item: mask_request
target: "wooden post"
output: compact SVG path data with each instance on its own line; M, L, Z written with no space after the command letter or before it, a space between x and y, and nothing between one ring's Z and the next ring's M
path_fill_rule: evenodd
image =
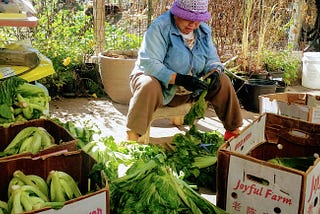
M105 1L103 0L94 0L93 2L93 6L94 24L95 44L95 56L97 57L100 52L104 51L105 43Z

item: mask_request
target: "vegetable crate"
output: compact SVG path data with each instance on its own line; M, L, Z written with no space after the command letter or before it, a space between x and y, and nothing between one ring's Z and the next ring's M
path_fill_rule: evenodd
M88 175L96 161L91 156L80 150L74 151L56 155L41 156L35 159L29 156L21 157L9 160L0 160L0 169L1 173L0 180L0 200L8 201L7 188L15 170L20 170L27 174L34 174L40 176L45 179L51 170L58 170L63 171L72 176L76 183L77 183L82 194L80 197L67 201L61 209L56 210L49 208L44 208L30 213L39 213L43 214L54 213L58 214L73 213L86 213L109 214L110 210L109 201L110 201L109 192L109 188L107 185L103 188L97 191L88 193L88 187L89 183L88 179Z
M23 156L35 156L47 154L55 152L72 151L77 150L77 140L63 127L50 120L46 119L36 119L21 123L17 123L13 124L6 128L4 127L0 127L0 136L2 136L0 142L0 151L3 151L20 131L25 128L30 126L41 127L45 129L54 139L57 145L52 147L47 148L34 155L30 153L24 153L15 155L7 156L0 158L0 159L9 159L18 157Z
M290 117L307 121L314 123L320 124L320 95L319 91L310 91L312 92L303 93L289 92L283 93L279 93L263 95L259 96L259 110L261 114L266 112L268 113L272 113Z
M218 151L217 172L217 206L231 213L288 213L292 214L297 213L319 213L320 209L320 161L319 157L320 147L320 125L300 120L269 113L265 113L244 129L237 137L232 139L221 146ZM275 164L267 161L276 157L312 157L312 164L308 165L306 171L295 169L291 167ZM295 163L291 159L292 166Z

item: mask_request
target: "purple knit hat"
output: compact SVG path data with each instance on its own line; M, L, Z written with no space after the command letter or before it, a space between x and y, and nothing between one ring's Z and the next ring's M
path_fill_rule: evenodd
M208 0L175 0L170 10L172 14L186 20L204 22L210 19L210 14L208 11Z

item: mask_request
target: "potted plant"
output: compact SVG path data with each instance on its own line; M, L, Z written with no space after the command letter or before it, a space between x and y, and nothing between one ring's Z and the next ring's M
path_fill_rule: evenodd
M137 50L109 50L99 53L98 58L99 65L100 69L101 78L104 86L104 89L108 96L114 101L121 104L128 104L132 95L129 84L129 76L134 67L137 57Z

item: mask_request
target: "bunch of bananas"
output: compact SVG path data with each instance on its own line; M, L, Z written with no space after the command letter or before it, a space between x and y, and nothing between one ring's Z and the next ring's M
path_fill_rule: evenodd
M75 180L67 173L62 171L52 170L49 174L47 178L47 183L49 187L49 197L51 201L60 202L64 202L71 199L79 197L82 195Z
M28 152L32 152L30 153L35 154L37 153L41 150L47 148L51 146L56 145L53 136L49 133L42 127L35 127L31 126L23 129L19 132L4 150L3 152L3 156L7 156L17 154Z
M32 174L26 175L20 170L16 170L13 175L13 178L10 180L8 188L8 197L9 199L7 203L0 200L0 214L4 213L4 214L8 213L15 214L40 209L46 207L50 207L56 209L58 209L64 206L65 201L78 197L82 195L74 179L67 173L62 171L52 170L47 177L47 181L38 175Z

